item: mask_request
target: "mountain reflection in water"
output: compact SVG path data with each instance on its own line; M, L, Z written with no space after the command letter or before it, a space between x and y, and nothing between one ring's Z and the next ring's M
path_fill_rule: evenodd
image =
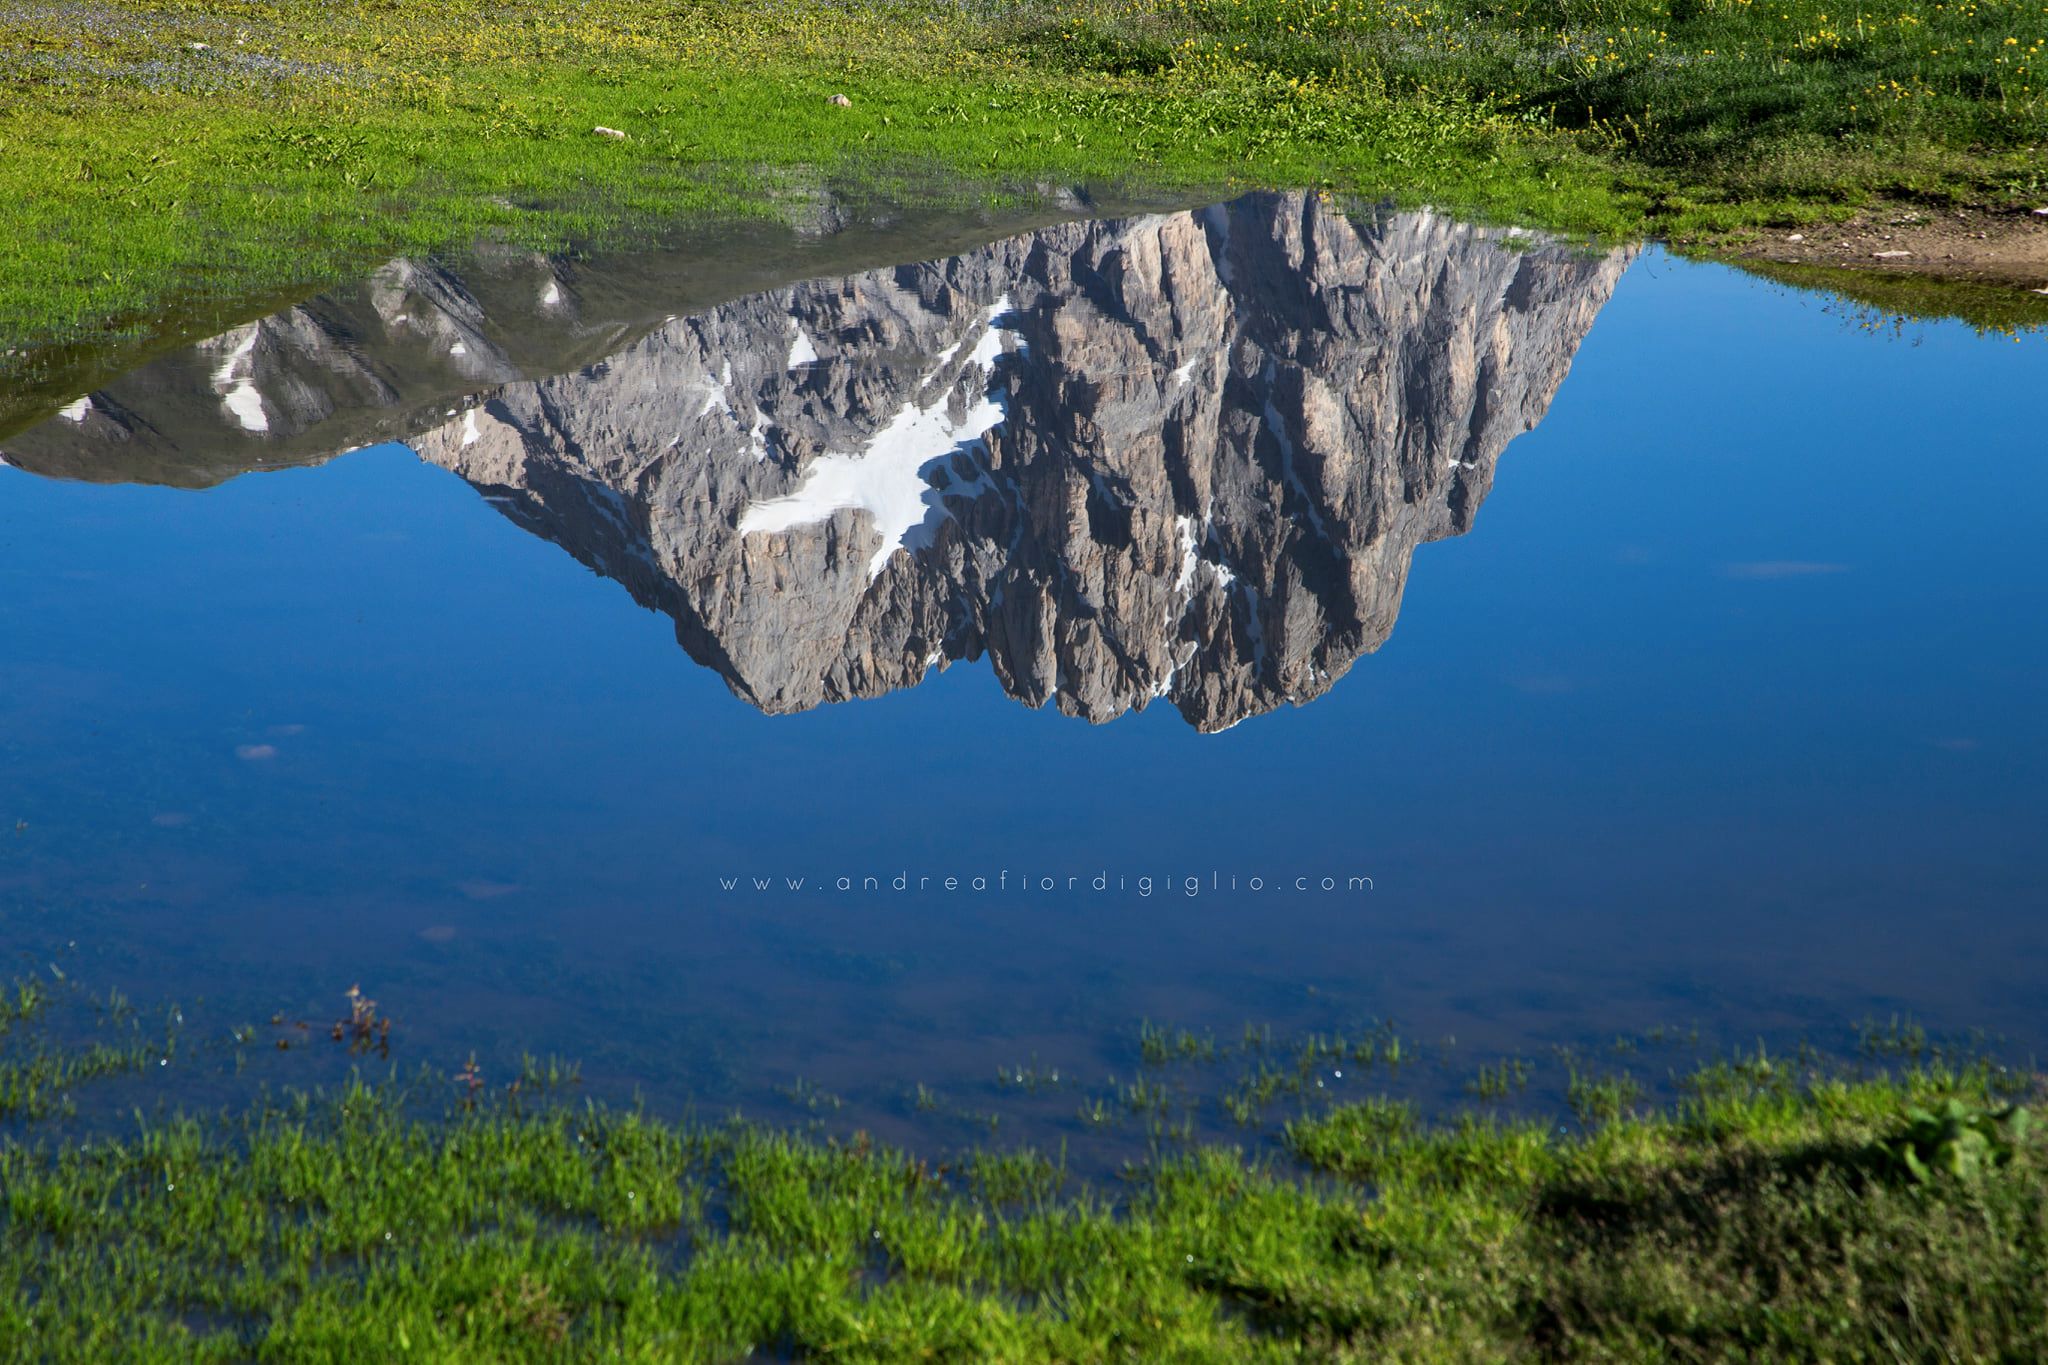
M1391 633L1415 546L1468 530L1506 443L1539 422L1633 251L1596 254L1418 212L1355 217L1312 194L1257 194L1202 211L1062 223L940 260L802 282L638 328L606 319L603 268L527 260L467 279L439 266L394 262L362 289L285 310L119 379L6 445L11 462L41 473L191 480L232 468L298 463L394 436L469 482L504 513L672 618L682 647L752 705L776 714L910 686L953 661L986 658L1010 696L1100 722L1163 698L1203 732L1318 696Z

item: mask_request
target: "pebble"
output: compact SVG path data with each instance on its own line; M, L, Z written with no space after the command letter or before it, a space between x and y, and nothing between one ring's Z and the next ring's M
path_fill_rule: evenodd
M852 102L850 98L842 93L830 97L828 103L836 107L844 108L851 107Z
M1804 234L1798 233L1793 233L1787 237L1786 241L1796 243L1805 241Z
M593 134L615 139L625 139L628 135L623 131L600 125L593 128Z
M1873 252L1873 257L1877 259L1892 259L1912 256L1911 251L1901 250Z

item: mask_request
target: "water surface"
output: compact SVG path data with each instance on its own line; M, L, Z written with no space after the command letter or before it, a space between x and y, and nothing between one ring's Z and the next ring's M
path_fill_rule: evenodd
M331 1018L358 980L396 1016L405 1056L501 1068L525 1049L581 1057L591 1082L705 1108L774 1109L800 1076L885 1119L916 1081L966 1096L1028 1058L1091 1078L1129 1066L1141 1017L1227 1032L1395 1024L1477 1059L1676 1024L1723 1043L1842 1037L1867 1013L1998 1032L2022 1055L2048 1037L2037 847L2044 789L2043 344L1930 325L1899 340L1810 297L1649 252L1588 253L1422 215L1352 215L1299 196L1260 196L1203 212L1057 225L923 264L822 275L713 299L687 256L608 277L606 263L410 264L117 378L0 450L0 917L9 947L142 999L206 997L209 1019Z

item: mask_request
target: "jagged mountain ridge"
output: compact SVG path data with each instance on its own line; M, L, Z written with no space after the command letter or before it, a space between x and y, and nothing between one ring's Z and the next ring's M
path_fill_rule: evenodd
M93 482L137 482L202 488L248 472L314 464L357 446L405 439L438 423L487 385L569 372L597 362L672 318L799 280L875 267L931 250L961 249L1087 211L1071 194L1055 193L1035 208L1001 212L846 200L821 190L803 197L797 226L699 224L667 247L574 259L483 247L460 263L398 259L347 285L113 374L89 378L98 362L84 356L73 367L81 397L62 403L55 418L18 429L0 424L0 459L46 476ZM33 395L0 395L0 423L34 405Z
M414 448L489 492L507 513L675 618L682 646L758 707L779 713L914 685L930 668L985 655L1012 696L1101 722L1165 697L1203 731L1320 694L1391 631L1415 545L1467 530L1507 440L1539 420L1629 256L1514 242L1425 213L1360 225L1313 196L1274 194L1196 213L1061 225L950 259L775 290L657 330L595 371L502 389L476 412L419 439ZM897 458L893 433L923 423L928 441ZM873 462L871 488L821 474ZM906 518L903 479L923 494Z
M1541 417L1631 253L1594 254L1415 213L1356 220L1313 195L1255 195L1205 211L1059 224L948 258L772 289L656 325L594 363L566 374L496 383L408 436L415 451L473 483L506 514L674 618L680 644L752 704L777 714L914 685L932 669L985 656L1010 695L1100 722L1164 698L1204 732L1320 694L1391 633L1415 545L1468 530L1504 446ZM264 382L233 371L234 339L208 351L212 395L231 415L237 386Z

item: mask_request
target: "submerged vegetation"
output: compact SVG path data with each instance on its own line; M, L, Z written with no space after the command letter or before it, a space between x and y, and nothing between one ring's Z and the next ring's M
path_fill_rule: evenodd
M1470 1112L1437 1121L1385 1094L1310 1103L1243 1143L1159 1140L1112 1179L1079 1175L1072 1153L980 1142L942 1157L877 1144L866 1132L784 1131L744 1121L676 1122L582 1100L573 1070L530 1062L512 1082L483 1087L478 1068L263 1096L208 1115L161 1110L106 1125L17 1116L0 1131L0 1344L39 1360L731 1360L757 1349L828 1360L2033 1359L2048 1349L2048 1156L2029 1121L2037 1078L1928 1048L1903 1073L1847 1075L1758 1053L1687 1072L1677 1101L1646 1108L1633 1081L1572 1077L1582 1125ZM1242 1043L1146 1027L1139 1044L1148 1078L1256 1055L1286 1070L1386 1063L1391 1033L1282 1046L1249 1029ZM35 992L8 994L0 1069L43 1067L60 1050ZM1499 1097L1530 1074L1516 1060L1483 1069L1473 1091ZM132 1011L100 1023L135 1033Z
M1686 234L1813 217L1876 195L2031 203L2048 190L2048 9L2038 0L1902 0L1881 11L1841 10L1835 0L789 0L774 3L527 0L166 0L153 4L3 0L0 25L0 375L33 384L52 346L206 332L257 305L397 254L450 251L485 237L549 249L636 232L681 215L806 219L824 187L885 197L1033 198L1072 182L1191 197L1249 184L1292 184L1412 198L1571 231Z

